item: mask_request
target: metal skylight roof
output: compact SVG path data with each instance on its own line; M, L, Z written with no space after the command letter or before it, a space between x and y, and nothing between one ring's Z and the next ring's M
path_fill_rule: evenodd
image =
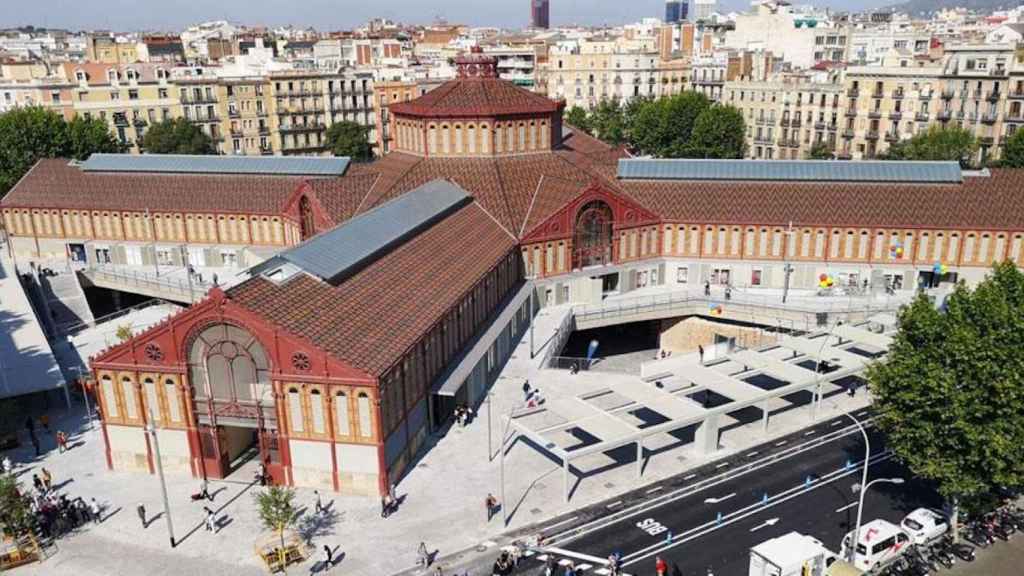
M963 178L959 164L954 162L891 161L749 160L658 159L619 159L618 178L623 179L668 180L704 180L857 182L926 183L961 183Z
M256 156L177 155L140 154L92 154L81 166L82 171L91 172L164 173L187 174L215 174L289 176L343 176L350 161L348 157Z

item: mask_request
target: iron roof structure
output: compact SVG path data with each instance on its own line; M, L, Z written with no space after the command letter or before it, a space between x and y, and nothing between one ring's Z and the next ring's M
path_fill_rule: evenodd
M964 179L958 162L905 161L901 162L877 161L763 160L658 159L657 159L619 159L617 176L621 179L661 180L772 181L894 183L960 183Z
M351 160L347 157L259 156L177 155L147 154L139 155L98 153L92 155L79 166L86 172L168 173L181 174L208 174L334 177L343 176Z

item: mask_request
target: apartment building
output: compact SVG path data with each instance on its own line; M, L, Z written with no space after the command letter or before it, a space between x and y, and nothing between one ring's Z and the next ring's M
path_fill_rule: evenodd
M553 48L549 52L547 64L541 68L542 82L549 98L564 99L568 107L579 106L588 110L603 99L616 99L624 103L636 97L658 97L681 93L686 87L689 74L689 67L684 60L662 60L656 51L637 52L599 51L582 51L577 48Z
M223 153L235 155L271 155L280 150L274 146L276 141L272 134L271 110L274 106L269 83L264 77L226 77L220 79L220 93L226 103L226 117L220 126L227 139L222 149Z
M273 108L272 128L275 133L275 149L286 155L323 154L327 152L325 139L327 128L335 122L350 121L367 127L370 142L376 142L376 121L374 109L373 77L371 72L348 71L338 74L325 74L314 72L290 71L271 75L269 79Z
M35 62L0 62L0 113L19 107L40 106L51 109L68 119L73 117L71 97L71 85L61 73L61 68L52 69L49 65Z
M750 159L805 159L814 145L824 143L835 148L841 117L841 98L842 86L837 83L813 83L803 78L790 81L761 82L757 81L730 81L724 85L722 101L739 109L744 116L747 128L747 154Z
M976 161L982 163L1000 156L1000 148L1006 135L1005 118L1009 109L1007 105L1007 95L1011 90L1010 70L1018 65L1015 55L1016 47L1012 44L992 45L965 45L950 47L946 50L947 58L943 72L944 87L939 120L943 122L954 122L973 131L979 142L979 151Z
M701 93L712 100L717 101L722 100L723 88L727 79L727 72L729 64L728 54L723 52L716 52L695 57L691 62L690 89Z
M195 124L213 140L215 146L219 153L226 153L223 123L227 121L227 115L226 100L222 85L215 76L191 76L176 79L175 86L181 110L181 116Z
M87 37L86 46L86 58L89 62L118 65L135 63L140 61L138 42L130 38L107 35L96 35Z
M177 91L168 69L156 64L141 64L119 65L87 62L63 64L63 73L72 83L70 90L72 113L89 118L98 118L107 122L116 138L136 154L140 151L140 144L146 129L150 124L179 116L182 108Z

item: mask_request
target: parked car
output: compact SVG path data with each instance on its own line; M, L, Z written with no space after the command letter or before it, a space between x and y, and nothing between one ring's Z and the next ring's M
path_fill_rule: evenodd
M942 514L926 508L918 508L907 515L901 523L901 528L910 535L914 544L922 545L944 535L949 529L948 518Z

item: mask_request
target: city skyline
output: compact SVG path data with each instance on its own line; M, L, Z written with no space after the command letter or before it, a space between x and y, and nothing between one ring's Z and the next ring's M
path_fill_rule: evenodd
M407 24L430 24L440 16L450 22L515 29L529 26L530 0L500 0L483 11L478 10L479 4L471 0L438 0L427 5L406 0L386 0L350 6L335 0L303 0L298 8L284 0L226 0L214 8L202 0L182 0L175 3L173 12L155 13L151 3L141 0L84 0L71 4L62 0L42 0L31 3L22 3L15 12L0 20L0 27L15 27L29 25L51 28L172 31L205 21L222 20L248 25L315 27L320 30L354 28L374 18L384 18ZM551 26L572 25L620 25L648 17L664 17L664 0L643 0L627 3L610 0L551 0ZM720 10L735 11L746 9L749 3L740 0L719 2ZM830 0L813 5L838 9L851 8L842 0ZM884 0L868 0L857 4L856 8L869 8L892 4Z

